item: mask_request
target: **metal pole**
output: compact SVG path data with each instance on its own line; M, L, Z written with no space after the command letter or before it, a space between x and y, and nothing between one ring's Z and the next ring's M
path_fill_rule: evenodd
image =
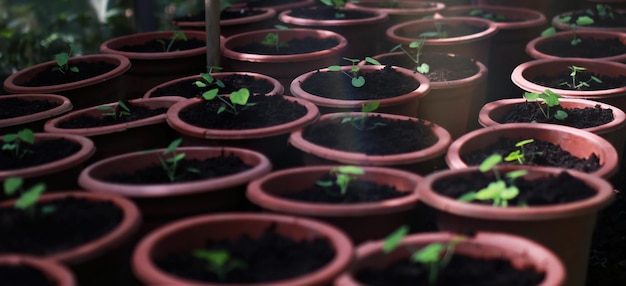
M205 0L205 19L206 26L205 28L207 40L207 73L210 66L220 66L220 59L221 55L220 50L220 25L219 21L220 17L220 0Z

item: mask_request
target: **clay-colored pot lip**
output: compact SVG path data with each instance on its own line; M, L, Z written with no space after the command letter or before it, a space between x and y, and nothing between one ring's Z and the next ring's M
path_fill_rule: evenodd
M269 127L237 130L209 129L200 127L186 123L179 116L180 112L193 105L199 104L204 100L199 98L192 98L178 102L171 107L167 113L167 122L171 127L182 134L198 138L225 140L239 140L264 138L288 133L302 128L317 121L320 115L318 108L314 104L303 99L287 96L282 97L286 100L298 103L306 108L307 112L304 116L293 121ZM273 95L276 96L281 96L283 95Z
M289 139L290 144L302 151L326 159L334 161L338 161L344 164L380 166L401 165L423 162L437 157L444 154L451 141L451 137L448 131L437 125L428 121L417 118L399 115L370 112L367 116L382 116L380 117L401 120L420 120L432 124L435 135L439 140L433 145L427 148L413 152L390 155L369 155L362 153L350 152L332 149L312 143L304 139L302 135L303 129L297 130L291 133ZM319 121L330 120L337 118L362 115L364 113L358 112L352 112L348 113L333 113L325 114L320 117Z
M5 179L9 177L17 177L28 178L46 175L68 169L78 165L88 160L95 152L95 146L92 140L84 136L69 134L35 133L35 140L44 139L64 139L75 142L81 146L77 152L67 157L51 162L45 164L17 169L5 170L0 170L0 179Z
M279 13L278 18L283 23L308 27L332 27L351 26L371 24L377 24L385 22L388 18L387 12L379 11L365 11L347 6L346 6L340 10L351 10L369 13L373 16L367 18L357 19L346 19L324 20L311 19L294 17L290 15L292 13L292 9L286 10ZM310 9L316 9L316 6L311 6Z
M0 265L17 266L24 265L32 267L42 272L45 276L53 281L56 286L72 286L77 285L73 273L64 265L58 262L43 258L29 255L15 254L2 254L0 257Z
M133 271L142 281L164 285L179 285L183 283L187 285L221 285L213 283L206 283L180 278L166 272L157 267L152 259L153 246L169 234L203 226L207 226L214 222L224 222L231 221L235 223L239 220L266 222L274 222L282 224L293 224L312 231L320 233L320 237L326 237L335 249L336 254L332 261L325 266L307 275L285 280L273 281L270 285L281 286L296 286L317 285L330 282L325 280L329 277L337 277L353 262L354 248L348 236L342 231L331 225L314 220L300 217L272 214L228 213L197 216L176 221L155 230L143 238L138 244L134 251L132 258ZM262 284L245 284L249 286Z
M451 13L469 11L477 9L481 9L488 12L503 13L510 15L514 15L528 18L523 20L511 22L494 22L497 27L501 30L512 30L532 28L545 25L547 22L545 15L538 11L521 7L489 5L464 5L460 6L450 6L442 11L437 12L445 18L451 16L446 16L447 11Z
M538 123L511 123L507 124L502 124L483 128L472 131L463 135L450 144L445 157L446 163L450 169L460 169L469 167L461 158L460 150L466 143L474 138L490 135L497 140L496 136L502 132L507 132L507 130L527 130L539 132L564 132L574 137L584 138L584 140L590 141L599 146L603 146L600 149L605 152L605 156L597 155L603 157L604 161L601 167L591 174L605 178L609 178L617 172L618 168L618 157L616 149L605 139L593 133L572 127L552 124Z
M25 86L21 86L20 83L30 79L25 76L34 75L49 67L57 65L55 61L50 61L42 63L26 68L11 75L4 81L4 87L8 92L21 93L53 93L66 91L84 87L111 80L120 76L131 68L131 64L129 59L121 55L105 54L96 54L92 55L87 55L72 57L69 60L69 64L71 65L77 62L86 61L104 61L116 65L115 69L100 75L86 79L69 83L53 85L31 87Z
M536 266L545 271L546 276L540 285L542 286L563 285L566 275L565 268L561 260L550 250L544 246L524 237L505 233L500 233L485 231L478 231L472 238L467 238L461 243L482 244L490 245L508 252L521 252L534 262ZM355 251L356 255L356 259L351 268L335 280L335 285L350 286L363 285L356 280L353 275L362 268L360 261L382 251L384 244L383 240L370 241L360 244ZM419 246L424 246L432 242L444 242L453 240L458 234L441 230L440 232L425 232L406 236L400 244L402 246L410 245Z
M591 100L570 98L562 98L558 100L563 107L570 108L580 106L579 108L591 107L592 108L598 105L603 109L611 109L615 120L605 124L593 127L580 129L600 135L612 132L623 128L626 124L626 113L620 109L614 106L600 102ZM493 118L492 113L493 111L505 108L517 104L525 103L527 100L523 98L515 98L513 99L503 99L490 102L484 105L479 112L479 123L484 127L493 126L503 124L497 121L497 118Z
M266 8L270 8L275 9L277 13L284 10L296 8L305 7L311 5L315 3L315 0L302 0L298 1L292 1L291 3L281 4L283 5L266 6Z
M49 118L54 117L72 110L73 106L69 99L63 96L54 94L12 94L0 97L0 99L10 99L12 98L28 100L47 100L61 105L44 111L5 119L0 119L0 128L19 125Z
M254 23L269 19L275 17L277 13L275 9L271 8L260 8L252 8L251 10L259 11L263 11L263 13L256 15L246 17L242 18L222 20L219 21L220 26L224 26L245 25ZM190 28L200 28L204 29L206 25L205 21L178 21L172 20L172 25L185 29ZM239 10L239 8L226 8L229 9Z
M166 118L166 113L161 114L129 122L112 125L96 127L71 129L59 127L60 123L71 119L90 114L99 114L105 112L97 110L101 106L110 106L114 108L119 104L116 102L101 105L78 110L69 113L64 115L47 121L44 126L44 131L51 133L60 133L81 135L86 137L126 131L126 130L165 122ZM129 100L130 103L147 106L164 107L168 107L183 99L181 97L169 96L163 96L165 97L149 98L141 98Z
M44 194L39 198L39 202L46 202L71 196L84 199L98 201L109 201L119 207L123 213L122 219L118 225L108 233L91 241L71 249L45 255L44 258L63 263L67 265L77 265L93 259L106 253L118 247L131 237L139 228L141 221L141 215L136 205L131 201L121 196L103 194L89 193L78 191L66 191L62 192ZM12 205L16 199L0 203L0 207L6 207Z
M264 176L251 181L248 185L246 195L250 201L266 209L279 212L301 215L305 216L310 215L325 217L352 217L378 215L399 212L411 209L415 207L419 199L417 193L412 190L409 191L409 195L397 198L376 202L372 202L348 204L314 203L285 199L275 195L271 190L267 190L263 186L266 182L274 180L284 180L290 177L296 177L300 174L307 173L315 173L326 174L331 168L338 167L335 165L322 165L320 166L308 166L292 168L269 173ZM416 174L402 170L382 167L362 166L366 173L375 173L388 175L389 181L396 180L402 180L416 186L421 182L422 177Z
M120 161L135 160L140 160L143 158L156 156L156 153L161 153L165 150L164 148L150 151L140 151L114 156L94 163L82 170L78 178L78 182L80 186L90 192L105 193L136 198L144 198L165 197L189 195L220 190L246 183L257 177L261 176L271 171L272 166L268 158L264 155L258 152L241 148L227 147L180 147L176 149L187 154L187 158L192 158L194 153L200 156L213 152L217 155L223 152L253 158L259 162L250 169L242 172L218 178L187 182L178 182L166 184L129 184L110 182L105 181L100 178L93 175L93 173L101 169L108 170L110 165Z
M526 221L533 221L564 218L584 215L597 212L613 200L614 193L613 188L609 182L599 176L578 171L552 167L524 166L498 166L500 172L525 169L530 173L526 176L538 174L558 174L562 172L567 172L576 178L587 183L592 188L597 191L596 195L588 199L567 203L545 206L511 207L502 208L484 204L461 202L455 199L441 195L432 190L432 185L443 178L480 171L477 165L468 168L437 171L426 176L423 181L416 189L422 201L426 204L438 210L458 215L480 219Z
M408 93L389 98L370 100L344 100L325 97L312 94L302 89L300 84L317 72L330 72L328 68L308 72L297 77L291 82L290 87L291 94L298 98L301 98L313 103L318 106L338 108L352 108L359 107L365 103L376 101L380 102L380 107L395 106L407 102L419 99L428 93L431 89L429 80L423 75L417 72L397 66L392 66L395 71L412 78L419 82L419 86L414 90ZM382 65L375 66L371 65L359 67L365 73L383 70L386 66ZM349 71L353 66L342 66L341 71Z
M225 39L222 46L224 57L241 61L256 62L284 63L297 62L308 60L313 60L335 54L339 53L347 48L348 43L345 37L337 33L327 30L307 28L294 28L288 30L270 29L266 29L247 32L242 33L231 36ZM265 35L268 33L292 33L300 35L302 37L333 38L338 41L338 45L331 48L315 52L289 55L269 55L246 53L237 52L233 50L233 43L242 38L254 37L258 35Z
M267 95L282 95L284 91L284 88L280 82L274 78L263 74L250 72L214 72L210 74L217 79L222 79L228 76L237 74L241 75L245 75L265 80L271 83L275 87ZM183 81L195 79L200 80L202 79L200 75L194 75L176 79L162 83L154 87L149 90L144 94L143 98L154 98L150 96L158 89L175 84ZM180 97L184 99L186 97Z
M386 13L391 17L397 15L416 15L433 14L446 8L446 4L441 2L427 1L417 1L401 0L398 2L408 5L414 5L418 7L393 8L373 7L362 4L377 4L381 2L377 0L360 0L360 1L353 3L352 2L346 3L346 7L348 7L365 11L382 11ZM434 5L430 8L429 5Z
M142 32L113 38L103 42L100 46L100 52L104 54L115 54L124 56L131 60L153 60L176 59L183 57L191 57L205 54L207 50L207 46L200 47L186 50L165 52L150 53L132 52L126 52L117 49L120 47L127 44L134 39L139 38L145 38L147 43L147 41L159 38L169 38L174 32L183 32L187 37L201 40L206 42L207 37L205 31L189 30L170 31L164 31Z
M426 39L425 44L434 46L456 44L469 43L486 39L494 35L498 32L498 27L491 21L474 17L448 17L435 20L439 22L450 23L466 23L470 25L474 25L483 27L487 27L483 31L473 34L457 37L453 37L441 39ZM390 27L386 31L387 39L395 43L409 44L411 42L419 40L418 38L413 38L401 36L397 34L398 31L406 28L410 28L435 21L433 19L422 19L400 23Z
M550 36L544 37L539 36L539 37L533 39L526 44L525 51L531 57L535 59L561 59L563 58L553 55L547 54L538 50L537 47L549 42L555 38L559 37L564 38L570 38L574 35L572 31L562 31ZM616 38L626 44L626 32L610 31L603 31L577 30L576 33L580 38L597 38L601 39L612 38ZM593 61L602 60L620 62L626 61L626 54L613 55L615 56L596 58L592 58Z
M584 91L560 89L550 87L542 86L533 82L527 78L528 73L535 70L540 72L547 66L562 65L564 71L570 65L586 67L590 71L594 71L602 74L607 69L614 69L622 71L622 75L626 75L626 64L607 60L597 59L573 58L555 58L551 59L542 59L525 62L515 67L511 75L511 79L513 83L522 89L527 91L541 93L548 89L560 95L565 97L589 99L600 98L606 98L626 95L626 86L611 89Z
M566 16L570 16L575 13L580 13L586 11L579 8L579 10L568 11L555 15L551 20L551 25L555 26L559 30L569 30L570 28L569 24L561 23L557 23L556 21L561 18ZM607 31L626 32L626 27L610 27L590 26L586 26L582 25L576 27L577 31ZM614 9L613 12L622 14L626 14L626 10L620 9ZM610 2L608 1L601 1L604 2Z

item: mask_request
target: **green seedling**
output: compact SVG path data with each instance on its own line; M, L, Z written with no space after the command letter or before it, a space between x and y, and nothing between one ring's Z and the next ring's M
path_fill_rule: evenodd
M420 34L420 38L437 38L441 39L449 37L448 36L447 31L443 30L444 23L438 22L439 21L434 21L434 26L436 31L425 32Z
M205 100L212 100L216 98L225 103L218 109L217 113L219 114L225 111L232 114L237 115L242 111L246 109L251 106L253 106L257 103L249 103L248 100L250 96L250 91L246 88L242 88L237 91L231 93L228 97L228 99L225 99L225 96L222 96L216 93L212 93L208 94L206 93L202 95ZM240 105L242 107L236 107Z
M573 38L570 42L571 46L575 46L581 43L583 41L577 35L576 31L578 26L586 26L594 24L594 20L588 16L580 16L576 19L575 23L571 23L569 26L573 33ZM556 32L556 27L549 27L541 33L541 36L545 37L554 35ZM569 23L571 19L571 16L567 16L559 18L554 22L558 23Z
M534 152L527 154L524 150L524 146L526 145L534 142L534 139L527 139L517 142L514 147L520 148L508 154L504 159L505 161L509 162L516 161L520 164L524 164L526 161L527 156L531 156L531 160L532 162L532 157L543 154L543 152Z
M162 43L161 44L163 48L163 52L170 52L173 45L177 40L180 40L187 41L187 38L184 32L178 32L174 32L171 37L168 43L166 43L166 41L160 39L156 41L160 43Z
M518 170L506 173L505 175L505 179L503 179L495 166L502 161L502 156L497 153L486 158L479 167L479 170L484 173L492 170L496 180L477 192L469 192L458 198L459 201L468 202L475 200L479 200L483 201L492 200L494 207L508 207L508 201L515 198L519 193L519 189L511 183L517 178L527 174L527 170ZM507 187L507 181L509 184Z
M613 10L611 6L607 4L596 4L595 9L596 7L595 12L593 9L589 9L585 10L585 13L593 17L597 15L600 19L605 20L614 20L615 18L613 12Z
M356 87L360 87L364 86L365 82L365 78L359 74L360 68L357 64L360 60L356 59L346 58L344 57L343 59L351 62L352 66L349 72L343 71L341 66L337 65L329 66L328 69L330 71L339 71L351 78L351 82L352 86ZM366 57L365 60L368 63L375 65L381 65L380 62L370 57Z
M236 259L232 258L230 254L225 250L209 250L199 249L193 251L193 256L200 259L206 261L206 269L211 272L217 275L220 281L225 281L226 275L230 272L237 269L245 269L246 265L243 261Z
M546 118L550 118L550 108L557 106L560 104L559 98L563 97L547 88L543 93L538 93L528 92L524 93L524 98L528 101L533 101L537 103L541 112ZM561 110L557 110L554 114L554 118L559 120L563 120L569 116L565 111ZM542 99L546 106L545 111L538 99Z
M330 169L329 174L335 177L334 181L330 180L326 181L320 180L316 181L316 185L326 188L329 188L336 184L340 189L340 193L342 196L346 194L350 182L356 179L365 174L365 171L361 168L354 166L338 166Z
M80 49L74 45L70 44L70 48L68 52L63 52L55 55L55 61L57 65L57 66L53 68L53 71L58 71L64 74L68 73L69 72L77 73L79 72L79 68L75 66L69 66L69 59L71 56L73 52L80 53Z
M16 158L21 158L25 155L33 151L23 148L22 144L26 144L30 145L34 144L35 139L35 135L31 129L23 129L13 134L5 134L2 138L4 143L2 146L2 150L6 150L12 152Z
M418 41L414 41L410 43L408 47L411 49L415 49L415 53L413 55L408 51L404 48L402 44L397 45L390 50L391 53L399 49L403 51L405 55L407 55L416 65L416 69L419 73L426 74L430 73L430 66L426 63L420 63L421 51L423 47L425 42L425 38L422 38Z
M192 83L197 87L204 88L209 87L213 85L217 86L217 87L204 92L203 91L202 98L209 98L217 96L219 92L219 88L224 88L225 84L219 79L215 79L212 75L213 70L220 70L223 68L215 66L210 66L208 73L200 73L202 80L198 80Z
M101 115L103 116L118 117L129 116L131 113L131 111L127 104L122 101L123 100L118 100L118 104L116 109L115 107L108 105L97 106L96 110L107 111Z
M350 116L342 118L341 123L351 123L353 127L354 127L361 131L374 129L380 126L385 126L385 123L376 123L368 128L366 125L366 121L369 113L375 111L379 107L380 103L378 100L373 102L365 103L361 105L361 116ZM337 115L342 116L343 114Z
M3 184L4 194L8 196L11 196L18 192L21 194L14 204L14 208L19 209L25 211L29 213L31 217L34 217L36 209L35 207L38 200L40 196L46 189L46 185L43 183L39 183L25 190L23 187L23 179L20 177L10 177L5 180ZM46 214L54 211L56 209L52 206L48 206L41 209L42 213Z
M469 16L480 17L489 20L497 22L502 22L507 20L507 17L504 15L493 13L487 13L485 12L481 9L474 9L469 12Z
M262 45L269 46L275 46L277 51L279 51L281 47L286 47L289 45L286 42L280 43L279 38L279 34L280 33L277 32L273 33L267 33L265 37L261 42ZM275 25L275 28L279 30L288 30L289 28L285 26L281 25Z
M447 265L453 256L456 245L465 240L465 237L460 235L454 237L451 241L444 243L437 242L431 243L418 250L411 250L412 254L409 260L413 263L420 263L425 265L428 269L428 279L429 285L436 285L440 273ZM384 239L383 250L384 253L389 253L395 250L406 236L408 234L409 228L405 225L395 231Z
M589 80L585 81L578 80L577 77L579 73L586 70L586 68L572 65L573 66L568 66L571 72L570 75L571 79L571 83L569 82L563 82L559 84L562 85L567 86L570 88L578 90L584 87L590 87L592 82L598 83L602 83L602 80L592 75Z
M337 19L341 19L345 18L345 13L339 9L344 8L347 2L344 0L320 0L322 3L328 6L332 7L337 10L335 14L335 18Z
M177 171L179 162L186 157L186 153L177 153L177 149L182 142L182 137L171 142L158 158L170 182L174 182L178 178ZM186 171L193 173L199 173L200 171L194 168L187 168ZM163 157L170 156L167 158Z

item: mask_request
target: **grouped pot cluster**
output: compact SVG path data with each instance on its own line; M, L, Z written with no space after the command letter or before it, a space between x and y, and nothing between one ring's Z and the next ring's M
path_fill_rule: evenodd
M222 9L219 66L206 66L208 52L203 11L171 20L182 30L140 33L107 40L96 55L59 54L55 59L17 72L5 80L4 89L14 94L0 97L0 181L4 181L0 201L0 270L16 268L11 279L39 279L52 285L215 285L220 284L323 285L398 285L402 280L414 285L514 285L583 285L589 280L614 283L616 265L602 272L592 265L599 259L611 264L606 247L622 247L596 236L612 231L603 221L620 210L626 121L626 28L610 21L625 18L623 11L604 4L579 3L582 10L555 12L553 6L514 1L482 1L477 5L455 1L318 1L255 1Z

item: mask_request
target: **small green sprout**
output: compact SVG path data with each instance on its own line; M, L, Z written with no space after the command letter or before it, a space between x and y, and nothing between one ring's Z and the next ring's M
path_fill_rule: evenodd
M435 31L426 32L419 34L420 38L437 38L441 39L449 37L448 36L447 31L443 30L444 23L438 21L434 21Z
M182 142L182 137L171 142L166 149L162 152L162 156L158 156L160 162L170 181L170 182L174 182L179 176L177 175L178 163L185 158L186 154L184 153L177 153L176 150ZM199 173L200 171L194 168L187 168L186 171L193 173ZM170 155L172 155L168 158L164 159L164 157Z
M329 174L335 177L335 181L330 180L326 181L320 180L316 181L316 185L326 188L329 188L335 185L339 186L341 195L345 195L347 191L350 182L365 174L365 171L361 168L354 166L338 166L330 169Z
M595 8L596 8L594 13L594 10L590 9L585 10L585 13L591 16L595 16L596 15L600 17L600 19L605 20L614 20L615 18L613 13L613 9L610 5L606 4L596 4Z
M55 55L55 61L57 65L57 66L53 68L53 71L57 71L57 70L62 73L65 74L69 71L74 72L72 73L77 73L79 72L79 68L75 66L69 66L69 59L71 56L73 52L79 53L81 52L79 48L74 45L70 44L70 47L69 52L63 52Z
M163 48L163 52L170 52L171 49L176 40L181 40L186 41L188 40L184 32L178 31L180 32L174 32L171 37L168 43L166 45L166 41L160 39L156 41L160 43L162 43L161 44Z
M6 134L1 137L4 143L2 146L2 150L12 151L14 156L21 159L25 155L33 151L23 148L21 148L23 143L29 144L30 145L34 144L35 140L35 135L31 129L22 129L16 133L10 134Z
M220 70L223 68L215 66L210 66L208 73L200 73L202 80L198 80L192 83L197 87L202 88L210 87L212 84L218 87L214 88L207 91L203 92L202 97L205 98L209 98L217 96L219 92L219 88L224 88L225 84L220 80L214 78L212 74L213 70Z
M108 111L101 116L120 117L127 116L131 114L131 111L127 104L122 101L123 100L118 100L118 103L117 108L107 105L105 105L99 106L95 109L103 111Z
M341 123L345 123L350 122L352 126L362 131L367 130L371 130L380 126L384 126L384 123L376 123L368 128L366 128L366 121L369 113L375 111L379 107L380 103L379 101L372 101L374 102L365 103L361 105L361 116L353 116L355 117L350 116L342 118Z
M46 189L46 185L43 183L39 183L26 190L23 189L23 179L20 177L10 177L5 180L3 184L4 192L5 195L10 196L18 192L20 193L20 197L15 201L14 208L18 209L23 210L29 213L32 218L35 214L35 206L40 196ZM46 214L55 211L54 207L50 206L42 208L42 213Z
M360 87L364 86L365 82L365 78L359 75L360 67L357 66L357 63L361 60L357 59L346 58L344 57L343 59L351 62L352 66L349 73L343 71L341 67L337 65L329 66L328 69L330 71L340 71L344 74L351 78L351 84L355 87ZM370 57L366 57L365 60L367 62L374 65L381 65L380 62Z
M502 156L498 154L493 154L484 160L479 167L479 170L484 173L491 170L494 174L496 180L477 192L469 192L458 198L459 201L468 202L475 200L479 200L483 201L492 199L494 207L508 207L508 201L515 198L519 194L519 190L516 186L512 185L513 180L527 174L527 170L518 170L506 173L505 176L511 186L507 186L507 181L503 180L495 166L502 161Z
M225 250L211 250L199 249L192 252L194 257L207 261L206 269L213 273L217 275L220 281L225 281L227 274L232 271L238 269L245 269L246 265L243 261L236 259L232 258L230 254Z
M550 108L557 106L560 104L559 98L563 97L547 88L543 93L539 93L529 92L524 93L524 98L529 101L533 101L537 103L542 113L546 118L550 118ZM557 110L554 114L554 118L559 120L563 120L569 116L565 111L561 110ZM541 103L537 100L541 98L546 105L545 110L543 109Z
M246 88L242 88L237 91L232 92L229 96L227 101L223 96L216 93L206 93L202 95L205 100L212 100L216 98L222 101L225 104L220 107L217 112L219 114L225 111L235 115L237 115L242 111L251 106L257 105L254 103L249 103L248 100L250 96L250 91ZM238 108L237 106L242 106L242 108Z
M508 18L504 15L493 13L487 13L485 12L481 9L474 9L469 12L469 16L479 17L496 22L500 22L508 20L506 19Z
M281 47L287 47L288 43L285 42L281 43L279 41L279 34L280 33L277 32L273 33L267 33L264 39L260 42L262 45L269 46L275 46L277 51L279 51ZM288 30L289 28L285 26L281 25L275 25L275 28L279 30Z
M594 22L594 20L588 16L579 16L574 23L569 24L572 31L574 36L570 43L573 47L579 44L583 41L577 35L576 31L578 26L583 26L592 25ZM556 32L556 27L549 27L541 33L541 36L545 37L554 35ZM569 23L571 19L571 16L564 16L554 21L557 23Z
M524 145L526 145L534 142L534 139L528 139L517 142L514 146L520 149L513 151L507 155L504 159L505 161L509 162L516 161L520 164L524 164L526 161L527 156L531 156L533 157L536 155L540 155L544 153L542 152L533 152L529 154L527 154L524 150ZM532 157L531 160L532 162Z
M414 41L409 44L409 48L416 50L413 56L404 48L402 44L397 45L390 50L390 53L400 49L416 64L416 69L419 73L426 74L430 73L430 66L426 63L420 63L421 50L424 46L425 38L422 38L418 41Z
M337 10L335 14L335 18L337 19L341 19L345 18L345 13L340 9L345 6L347 1L343 0L320 0L322 3L328 6L332 7Z
M571 83L567 82L563 82L559 84L562 85L567 86L570 88L578 90L584 87L590 87L592 82L598 83L602 83L602 80L592 75L589 80L585 81L579 80L577 79L578 73L586 70L586 68L572 65L567 67L571 70L570 76L572 80Z

